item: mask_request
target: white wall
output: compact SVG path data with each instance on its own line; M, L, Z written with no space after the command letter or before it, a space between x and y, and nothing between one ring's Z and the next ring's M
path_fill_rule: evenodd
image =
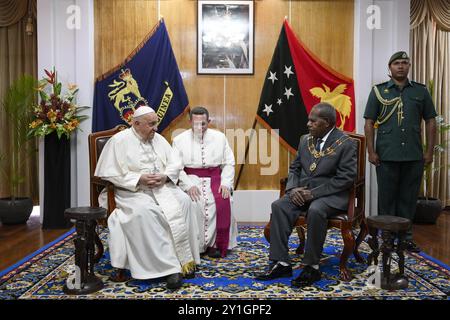
M78 84L79 90L77 101L79 105L92 106L93 98L94 68L94 35L93 0L37 0L38 54L38 77L42 77L45 69L49 70L55 67L60 81L65 85L72 83ZM90 117L81 124L81 131L72 136L71 147L71 206L80 206L89 205L89 181L87 136L91 131L92 108L83 113ZM44 143L42 138L39 145L39 182L41 203L43 203L44 149ZM41 205L41 220L43 210Z
M356 110L356 121L357 133L364 133L364 122L363 115L368 96L373 85L388 80L388 61L390 57L394 52L402 50L409 52L410 0L380 0L376 1L366 0L355 0L354 47L354 72L355 88ZM376 176L374 166L367 164L366 169L366 215L377 215L377 191ZM372 29L368 26L367 21L371 22L370 16L373 14L374 10L367 11L370 6L375 6L375 10L379 9L379 13L380 23L379 28Z
M270 220L271 207L271 203L279 198L279 190L236 190L233 194L233 213L238 222L266 222Z

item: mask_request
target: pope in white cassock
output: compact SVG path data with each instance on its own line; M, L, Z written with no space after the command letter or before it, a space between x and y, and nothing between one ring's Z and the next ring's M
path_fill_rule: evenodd
M147 106L140 106L134 113L131 128L119 132L109 139L102 152L94 175L115 184L115 192L116 208L108 218L109 238L109 248L112 266L120 270L110 279L114 281L126 281L125 269L130 270L131 276L136 279L149 279L167 276L167 288L176 289L182 285L182 276L193 277L196 264L200 264L199 245L199 233L195 203L176 185L181 168L181 160L164 137L156 133L158 118L154 110ZM102 192L99 198L100 206L107 207L106 193Z
M233 153L224 134L207 127L210 121L208 110L202 107L196 107L190 111L190 121L192 130L187 130L174 138L172 146L179 154L182 159L184 170L180 173L179 182L180 188L187 192L191 198L200 208L199 224L200 234L200 252L205 252L212 258L225 257L228 249L231 249L237 245L237 224L231 209L231 192L234 180L234 166L235 162Z

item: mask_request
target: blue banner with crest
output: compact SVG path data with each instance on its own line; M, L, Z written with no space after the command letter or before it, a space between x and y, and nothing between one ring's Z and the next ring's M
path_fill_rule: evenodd
M114 127L119 124L128 124L135 109L141 105L146 104L153 108L157 113L159 118L158 132L162 132L170 123L185 111L189 104L188 99L171 45L169 37L164 21L162 19L155 28L146 38L143 42L120 66L98 78L95 84L92 132L103 131Z

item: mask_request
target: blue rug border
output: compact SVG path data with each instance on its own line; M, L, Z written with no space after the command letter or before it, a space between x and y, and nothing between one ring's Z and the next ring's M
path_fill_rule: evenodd
M68 236L75 232L75 228L73 228L68 231L56 239L37 250L9 267L0 272L0 277L2 277L6 274L23 264L30 260L34 257ZM423 257L435 263L450 272L450 266L439 260L429 255L422 251L418 255ZM263 229L266 227L257 225L246 224L244 225L240 225L237 227L246 228L252 228Z
M0 272L0 278L12 271L16 268L21 272L25 270L30 266L28 261L38 261L45 257L53 251L50 251L45 253L45 251L55 245L55 249L68 244L71 236L76 232L74 227L54 240L40 248L6 269ZM447 271L449 270L449 266L442 262L434 258L423 252L416 254L412 254L418 258L427 259L431 261ZM248 224L243 225L239 225L239 229L254 229L258 230L264 229L264 226ZM450 300L450 296L447 296L447 300ZM224 300L230 300L227 298L221 298ZM41 255L44 251L44 256ZM69 237L66 241L65 239Z
M422 251L418 254L421 256L435 263L441 267L447 270L448 271L450 271L450 266L439 260L429 255Z
M75 232L75 228L73 228L68 231L54 240L37 250L27 256L9 267L0 272L0 277L3 277L4 275L17 268L23 264L30 260L37 255L46 250L58 242L64 239L70 235Z

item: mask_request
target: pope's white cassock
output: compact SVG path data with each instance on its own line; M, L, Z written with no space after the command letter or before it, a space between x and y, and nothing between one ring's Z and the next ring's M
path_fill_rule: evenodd
M200 263L199 248L199 234L197 216L192 210L198 210L188 196L176 185L181 168L181 161L164 137L156 133L152 140L144 141L132 127L118 133L109 139L102 152L96 168L95 175L111 182L116 186L115 192L116 208L108 218L109 238L109 248L112 266L116 268L129 269L133 278L138 279L147 279L161 277L180 272L187 273ZM171 182L167 182L161 187L150 189L137 184L142 173L159 173L167 175ZM107 207L106 193L102 192L99 198L101 207Z
M225 186L232 190L234 181L234 168L235 162L233 153L223 132L208 128L202 136L195 135L192 129L187 130L175 137L172 144L173 148L178 151L183 163L183 167L196 168L203 168L220 167L222 171L220 175L221 180L220 184ZM179 185L182 190L186 191L195 185L199 188L201 195L198 203L201 208L199 219L198 218L200 233L200 251L205 252L208 247L214 247L216 236L216 206L214 196L211 190L211 178L188 174L182 171L179 178ZM231 249L237 245L237 236L238 232L236 220L233 215L233 210L231 210L231 220L228 249Z

